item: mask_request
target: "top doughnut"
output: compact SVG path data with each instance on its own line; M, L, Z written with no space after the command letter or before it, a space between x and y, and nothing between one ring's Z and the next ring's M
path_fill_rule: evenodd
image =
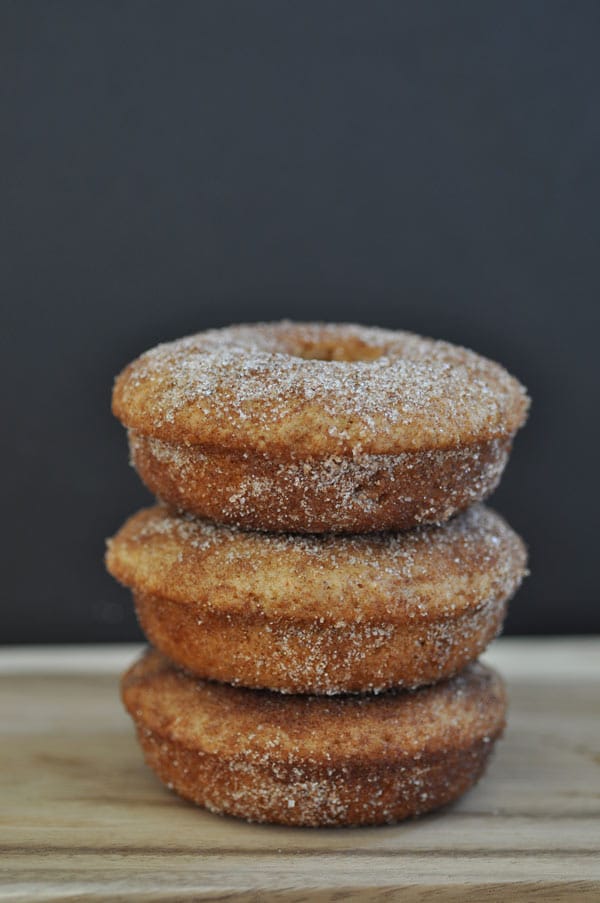
M129 430L133 462L150 488L170 503L206 517L257 529L352 532L411 527L418 523L442 520L488 494L494 487L506 462L512 438L526 418L528 400L524 388L500 366L464 348L406 333L346 324L293 323L287 321L212 330L158 346L135 360L118 376L113 393L113 412Z

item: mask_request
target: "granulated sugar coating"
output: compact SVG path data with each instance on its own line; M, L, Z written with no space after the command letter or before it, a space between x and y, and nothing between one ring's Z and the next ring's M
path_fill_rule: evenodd
M265 691L247 690L197 680L178 671L156 652L148 652L122 679L123 702L136 723L139 739L148 762L164 783L182 796L208 808L251 820L296 825L343 825L391 822L432 810L458 797L480 777L495 741L503 729L506 702L502 684L496 673L475 664L453 679L419 691L390 692L377 696L345 697L286 696Z
M160 504L134 515L108 544L107 565L111 573L131 589L142 630L154 647L122 677L122 695L149 765L170 789L211 810L251 820L305 826L382 824L418 815L455 800L479 778L504 724L506 701L501 679L474 661L501 629L508 601L526 572L525 545L500 517L480 504L499 483L516 433L526 419L529 401L523 387L500 366L464 348L407 333L345 324L278 322L211 330L155 347L127 366L114 383L113 411L127 429L131 462Z
M350 325L298 324L283 322L212 330L156 347L131 364L119 377L115 386L114 411L127 427L169 442L195 444L221 443L231 450L254 451L290 447L299 455L394 454L458 446L513 434L523 422L528 405L523 387L500 366L465 349L407 333Z
M508 457L513 436L526 417L528 401L523 387L500 366L463 348L406 333L349 325L299 324L286 322L216 329L157 347L130 364L116 380L112 409L129 430L132 461L151 490L170 503L201 516L254 529L308 532L363 532L385 529L408 529L420 523L438 522L488 495L497 484Z
M357 536L315 535L309 536L253 533L216 525L157 506L134 515L110 543L106 561L112 574L133 589L139 618L149 639L170 658L203 677L291 692L335 693L429 683L452 674L477 656L501 628L506 604L524 575L526 555L522 542L497 514L478 505L441 527L420 528L405 534L388 533Z

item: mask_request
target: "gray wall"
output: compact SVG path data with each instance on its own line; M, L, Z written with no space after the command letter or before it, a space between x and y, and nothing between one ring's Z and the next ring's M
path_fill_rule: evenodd
M4 600L1 642L123 639L138 636L128 597L102 570L103 538L148 497L128 465L124 437L108 411L112 377L128 359L160 340L233 321L290 317L356 321L410 329L465 344L504 363L530 387L534 408L494 503L530 543L532 574L513 605L510 632L582 632L600 629L596 564L598 404L598 234L600 131L600 4L593 2L282 2L215 0L196 2L21 2L0 4L2 223L2 469L9 512L2 522Z

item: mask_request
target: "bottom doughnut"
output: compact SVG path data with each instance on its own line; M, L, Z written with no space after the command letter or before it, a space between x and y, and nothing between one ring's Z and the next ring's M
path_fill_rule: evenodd
M505 724L506 699L502 681L493 671L477 663L446 682L412 691L390 691L377 695L328 697L284 695L264 690L252 690L199 680L178 670L159 653L150 650L122 677L122 701L134 721L147 763L170 789L207 809L253 821L301 826L386 824L428 812L454 800L476 783Z

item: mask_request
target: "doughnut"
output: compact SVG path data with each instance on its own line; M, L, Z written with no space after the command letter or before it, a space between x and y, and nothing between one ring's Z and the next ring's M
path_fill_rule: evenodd
M466 349L408 333L346 324L295 323L286 321L213 329L155 347L130 364L115 380L112 410L128 430L131 462L152 493L173 506L210 519L255 530L311 533L320 532L354 533L409 529L419 524L440 522L493 492L504 469L516 431L524 423L529 403L524 388L502 367Z
M423 526L410 532L347 536L335 534L291 535L250 532L194 518L159 505L132 516L107 546L108 571L133 591L139 621L149 641L171 660L202 678L293 693L334 694L429 684L454 673L476 658L501 629L507 602L524 576L527 555L521 540L496 513L479 504L441 526Z
M122 678L122 701L134 721L147 764L167 786L181 796L215 812L229 814L252 821L296 825L363 825L393 822L438 808L460 796L478 780L504 724L506 703L502 681L493 671L477 663L448 681L414 691L389 691L381 695L328 697L284 695L264 690L253 690L199 680L177 669L156 651L149 651Z

